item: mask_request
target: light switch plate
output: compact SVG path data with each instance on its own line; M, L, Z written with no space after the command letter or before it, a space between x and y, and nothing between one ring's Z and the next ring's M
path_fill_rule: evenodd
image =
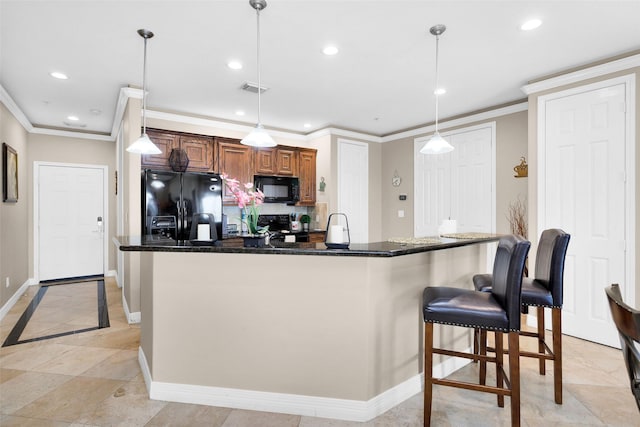
M398 210L398 216L399 218L403 218L405 215L405 211L403 210Z

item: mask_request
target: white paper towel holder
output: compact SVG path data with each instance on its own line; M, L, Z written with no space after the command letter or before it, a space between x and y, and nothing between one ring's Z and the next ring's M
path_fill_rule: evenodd
M350 235L348 221L346 214L342 213L331 213L329 216L325 233L325 245L330 249L348 249L350 242ZM339 242L335 240L335 233L336 227L342 228L342 235ZM344 221L345 225L340 224L340 220L339 217L344 217ZM335 215L336 217L332 224L332 219ZM346 232L346 239L345 236L345 230Z

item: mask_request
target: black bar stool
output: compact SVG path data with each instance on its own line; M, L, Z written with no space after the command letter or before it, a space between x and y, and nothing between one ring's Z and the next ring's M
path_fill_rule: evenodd
M520 331L520 335L537 338L538 342L538 352L531 352L521 351L519 356L539 358L539 371L542 376L546 374L545 362L550 359L553 363L554 375L554 395L556 404L562 404L562 337L561 320L563 297L563 278L565 259L570 235L559 229L549 229L543 231L538 245L534 278L524 278L522 285L522 305L524 310L529 306L535 306L537 310L537 332ZM493 283L493 279L491 273L473 276L475 290L484 291L490 291ZM551 309L552 319L552 341L553 349L551 349L545 340L545 324L544 311L545 307ZM486 344L486 336L480 335L480 353ZM481 369L481 374L485 370Z
M613 284L605 290L614 322L618 331L621 344L621 348L627 369L630 382L630 387L640 412L640 311L632 308L624 303L618 284Z
M493 271L494 285L490 292L485 292L449 287L426 287L423 293L423 317L425 322L424 359L424 374L425 378L424 393L424 426L430 426L432 399L432 388L434 384L497 394L498 406L504 407L504 395L511 397L511 420L513 426L520 426L519 343L521 292L522 277L526 259L530 246L529 242L518 236L511 235L500 238L496 253ZM494 357L455 351L433 347L433 323L496 331L497 352ZM433 378L433 354L438 354L496 363L496 387L466 382ZM509 376L504 372L503 363L502 338L504 332L508 333L509 357Z

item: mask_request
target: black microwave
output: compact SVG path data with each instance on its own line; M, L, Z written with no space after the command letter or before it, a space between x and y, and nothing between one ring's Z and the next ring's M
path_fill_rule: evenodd
M256 188L263 192L265 197L264 199L265 203L281 203L294 204L299 201L299 179L296 177L269 176L256 175L254 177L254 184Z

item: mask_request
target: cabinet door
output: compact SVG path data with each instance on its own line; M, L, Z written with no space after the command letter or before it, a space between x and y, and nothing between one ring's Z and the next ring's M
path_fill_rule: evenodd
M276 173L279 175L283 175L294 176L298 174L298 154L297 150L290 149L278 148L276 152Z
M272 148L259 148L254 151L255 161L255 174L270 175L276 174L276 149Z
M309 233L309 242L314 243L320 243L324 242L325 238L325 233L323 232L311 232L313 233Z
M185 150L189 159L188 171L194 171L213 172L213 138L209 137L195 136L180 136L180 147Z
M154 144L161 150L161 154L147 154L141 156L141 164L142 168L152 168L158 170L171 170L169 163L169 158L172 149L178 147L178 136L174 134L147 129L147 134Z
M237 179L242 184L249 182L253 182L252 169L252 154L251 147L246 146L227 138L216 138L218 149L218 172L227 174L231 178ZM229 205L236 203L235 198L228 191L225 186L223 189L223 203Z
M312 149L300 149L299 154L299 170L300 192L300 198L299 205L314 205L316 201L316 193L315 189L316 185L316 150Z

